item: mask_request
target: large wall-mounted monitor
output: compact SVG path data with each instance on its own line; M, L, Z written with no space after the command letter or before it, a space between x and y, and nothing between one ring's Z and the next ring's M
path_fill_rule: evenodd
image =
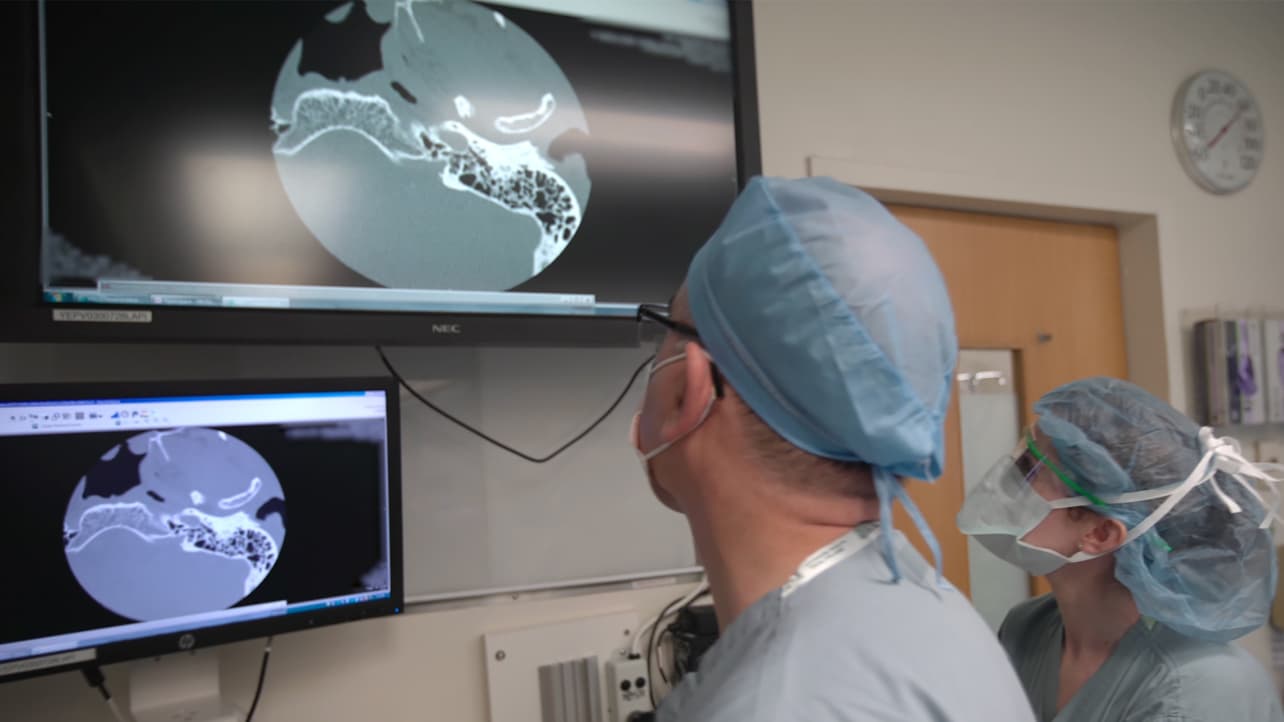
M384 379L317 380L0 386L0 455L6 466L0 477L0 545L6 552L7 583L0 601L0 682L71 667L121 661L311 627L398 613L403 607L397 395L395 385Z
M629 338L638 303L665 301L680 282L691 255L716 227L740 188L759 168L750 5L726 0L434 0L94 1L4 3L0 18L6 87L18 98L5 106L0 136L15 160L1 165L7 262L0 272L0 340L240 341L298 343L610 343Z

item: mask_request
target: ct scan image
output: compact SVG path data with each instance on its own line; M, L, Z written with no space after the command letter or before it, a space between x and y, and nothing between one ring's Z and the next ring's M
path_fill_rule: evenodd
M254 591L271 572L285 543L285 495L273 469L254 448L224 431L195 427L140 433L104 451L98 461L86 470L68 502L63 529L64 552L73 574L86 593L108 610L128 619L148 621L230 608Z
M345 3L321 17L284 57L268 113L277 139L272 149L280 179L299 217L325 248L351 269L385 287L502 290L517 286L542 272L572 243L589 201L591 182L581 154L553 155L553 142L569 132L589 133L584 112L567 76L540 44L500 12L465 0L367 0Z

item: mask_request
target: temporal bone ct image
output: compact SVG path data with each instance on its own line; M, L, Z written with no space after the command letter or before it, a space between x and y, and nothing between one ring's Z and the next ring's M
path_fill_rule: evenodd
M63 532L64 549L71 571L84 590L100 604L123 617L146 622L234 606L257 588L275 566L286 537L284 492L271 466L255 449L228 433L203 427L143 432L107 450L78 483L68 503ZM139 594L140 589L168 591L163 594Z
M111 0L85 2L40 3L41 153L48 170L39 175L45 207L38 271L47 303L361 310L567 313L567 296L601 305L668 297L694 251L717 226L739 187L734 82L726 5L720 1L601 4L538 0L263 0L258 2Z
M578 153L555 159L549 149L564 133L589 130L576 93L555 60L533 38L498 12L467 1L370 0L346 3L319 19L317 27L295 44L281 67L270 109L276 167L292 204L306 226L335 257L362 275L389 287L444 287L491 290L511 288L542 272L571 244L588 203L591 183L584 160Z

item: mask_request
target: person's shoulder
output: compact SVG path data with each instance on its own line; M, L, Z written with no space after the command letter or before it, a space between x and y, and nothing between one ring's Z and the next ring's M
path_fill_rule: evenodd
M1174 641L1164 645L1164 653L1173 669L1181 677L1184 686L1199 687L1239 688L1246 691L1263 687L1272 687L1261 663L1245 650L1233 643L1221 643L1182 638L1173 632Z
M877 550L837 567L787 598L773 644L776 656L784 661L779 693L797 703L788 707L801 715L798 719L826 719L824 710L843 709L858 711L849 719L979 719L1030 720L1029 704L1009 663L992 632L959 590L936 579L934 568L919 559L904 554L900 580L893 581Z
M724 721L755 722L772 719L771 698L762 696L774 685L766 684L774 675L773 661L761 655L751 655L734 661L731 669L722 670L719 674L708 675L704 670L689 673L675 689L665 696L657 711L657 722L720 722Z
M1006 615L999 629L999 638L1006 643L1015 637L1026 635L1030 630L1041 628L1054 624L1060 620L1059 609L1055 600L1049 593L1023 601L1014 606Z
M886 635L930 635L963 629L976 629L988 637L993 637L966 597L946 580L938 578L935 568L926 562L899 532L894 532L893 546L900 573L894 576L876 539L851 558L783 598L783 622L792 632L827 637L847 631L866 639ZM845 620L840 627L813 623L819 619Z
M1186 719L1194 721L1247 720L1261 720L1271 722L1284 722L1277 691L1260 662L1234 643L1209 642L1185 637L1169 630L1160 630L1154 636L1165 664L1169 666L1173 684L1168 694L1175 694Z

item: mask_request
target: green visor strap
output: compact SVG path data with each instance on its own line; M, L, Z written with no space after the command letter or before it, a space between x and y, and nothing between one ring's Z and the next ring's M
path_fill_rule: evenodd
M1037 447L1032 432L1027 431L1026 440L1027 448L1036 459L1045 466L1053 471L1056 476L1068 487L1077 494L1087 499L1096 506L1105 507L1110 506L1080 486L1056 465L1051 462Z

